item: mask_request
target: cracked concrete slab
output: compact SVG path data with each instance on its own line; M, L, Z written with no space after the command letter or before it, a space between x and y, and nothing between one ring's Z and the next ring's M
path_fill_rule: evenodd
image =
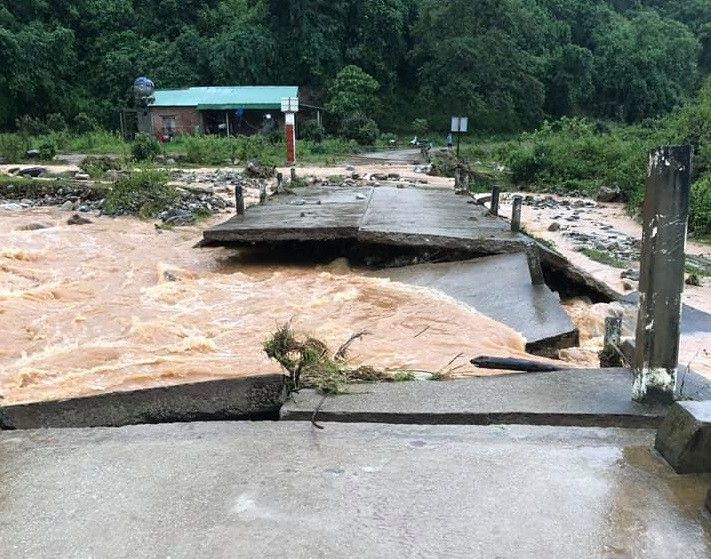
M532 286L526 256L523 252L479 258L467 261L433 264L425 264L382 270L368 274L378 277L385 277L395 281L433 288L516 330L526 338L526 350L534 353L543 349L570 347L578 344L577 330L562 307L557 296L545 285Z
M572 369L564 371L487 376L450 381L417 381L382 384L362 384L349 386L349 393L326 398L317 416L317 422L377 422L411 424L518 424L584 426L657 427L666 414L669 407L659 404L641 404L631 401L633 373L626 369ZM281 419L310 421L322 397L314 391L304 390L291 397L281 409Z

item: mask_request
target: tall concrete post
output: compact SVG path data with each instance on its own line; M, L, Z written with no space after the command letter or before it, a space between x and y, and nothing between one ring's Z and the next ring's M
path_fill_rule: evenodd
M668 402L674 398L678 358L681 312L681 295L684 283L685 246L689 206L690 178L693 149L691 145L661 147L651 151L649 155L643 210L643 234L640 266L639 299L639 314L636 332L635 374L632 398L637 401L663 400Z
M494 216L498 216L499 208L500 185L493 185L490 206L490 214Z
M235 199L236 213L239 215L243 215L245 210L244 196L242 184L237 184L235 187Z
M299 104L298 97L286 97L281 99L281 109L285 116L285 129L286 141L287 161L292 165L295 161L295 147L296 143L295 138L295 114L299 109Z
M515 196L513 199L512 209L511 228L511 232L519 232L521 225L521 216L522 202L523 198L520 196Z
M287 160L290 164L295 162L295 116L293 112L287 112L285 115L285 130L286 138Z

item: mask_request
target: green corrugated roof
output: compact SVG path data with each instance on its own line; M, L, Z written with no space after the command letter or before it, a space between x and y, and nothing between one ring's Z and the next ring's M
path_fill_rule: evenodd
M281 109L281 99L285 97L298 97L298 86L215 86L213 87L195 87L172 90L156 90L151 106L162 107L178 107L219 108L230 109L234 108Z

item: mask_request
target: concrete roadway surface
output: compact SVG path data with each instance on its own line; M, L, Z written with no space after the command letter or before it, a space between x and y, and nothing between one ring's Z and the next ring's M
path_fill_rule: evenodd
M8 431L0 432L0 558L86 558L432 558L707 558L711 555L711 525L701 509L711 476L678 476L652 453L653 430L508 426L432 426L364 424L328 424L322 432L305 422L217 422L86 429Z

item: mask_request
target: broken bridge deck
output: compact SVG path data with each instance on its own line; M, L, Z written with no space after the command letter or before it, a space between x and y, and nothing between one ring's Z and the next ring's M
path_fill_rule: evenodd
M207 243L227 245L284 241L310 241L346 239L367 243L460 250L484 254L496 254L520 251L532 241L524 235L511 232L509 224L502 219L488 215L488 210L467 197L455 195L454 191L443 189L410 187L398 188L392 186L326 187L299 188L296 193L276 196L263 205L250 207L245 213L204 231L204 238Z
M465 261L434 264L425 264L380 270L370 273L375 276L388 278L394 281L433 288L516 330L526 339L526 350L530 353L548 353L552 350L578 345L578 331L560 304L558 297L545 285L531 285L526 256L520 253L484 257Z

